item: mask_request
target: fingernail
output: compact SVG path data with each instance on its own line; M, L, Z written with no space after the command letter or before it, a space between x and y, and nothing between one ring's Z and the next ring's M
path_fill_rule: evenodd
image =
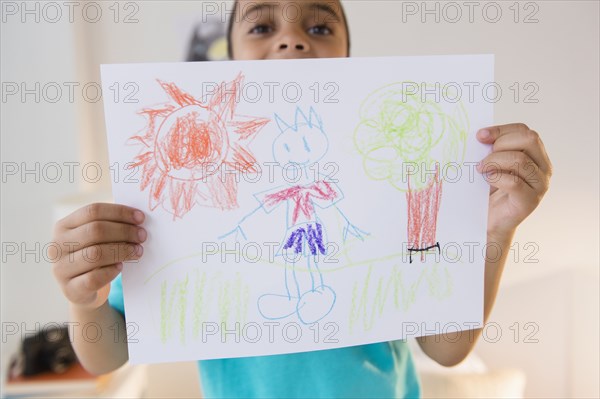
M489 183L495 183L498 179L498 174L495 172L487 172L483 174L485 180Z
M140 211L134 211L134 215L133 216L135 221L139 223L143 222L144 218L144 214Z
M140 228L137 233L139 241L142 242L144 242L145 241L147 237L147 233L146 233L145 229Z
M140 245L136 245L135 252L137 256L141 256L143 253L143 247Z
M489 138L491 134L490 134L489 130L483 129L481 130L479 130L477 134L481 139L485 139Z

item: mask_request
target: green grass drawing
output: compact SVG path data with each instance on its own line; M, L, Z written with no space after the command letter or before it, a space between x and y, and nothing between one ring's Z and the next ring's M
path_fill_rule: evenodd
M381 276L374 282L371 274L375 265L369 265L367 274L362 281L356 281L353 286L349 320L349 331L351 335L357 325L361 325L365 332L370 331L382 316L386 307L392 306L396 310L407 311L416 301L417 292L423 283L427 283L429 295L441 300L450 296L452 292L452 280L448 270L445 266L441 271L439 263L423 269L417 280L410 283L405 282L402 271L399 264L395 264L388 276Z
M181 279L170 280L164 279L160 285L160 337L162 343L171 342L177 325L179 341L182 345L186 344L188 328L191 328L191 337L195 340L199 339L202 323L214 320L208 320L208 313L211 308L215 297L219 314L219 320L220 326L238 323L244 324L246 320L249 302L249 285L243 282L241 276L238 272L233 279L224 277L222 272L212 273L210 277L208 273L195 268L191 270ZM192 318L187 318L188 299L191 295L192 302ZM190 275L194 283L190 284Z

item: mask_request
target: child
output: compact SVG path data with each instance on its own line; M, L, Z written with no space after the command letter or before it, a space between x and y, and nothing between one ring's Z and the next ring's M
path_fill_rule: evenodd
M204 394L209 397L419 397L419 386L411 356L405 342L396 341L344 348L284 355L199 361ZM123 261L141 259L146 233L143 227L144 215L141 211L117 204L92 204L76 211L56 224L54 241L65 245L64 257L54 265L54 273L70 304L72 320L80 325L90 322L98 323L104 331L118 329L119 336L125 336L120 278L115 279L123 268ZM486 165L496 165L488 179L491 185L487 242L498 244L488 247L485 275L485 320L489 316L515 229L536 207L547 190L551 173L551 165L538 134L521 123L484 128L477 132L479 142L493 145L493 152L478 164L478 172L486 171ZM253 1L241 0L236 3L228 31L230 57L237 60L250 59L345 57L349 55L349 34L340 1ZM127 343L114 341L114 334L106 333L95 343L77 339L73 343L79 358L87 369L98 374L114 370L128 360ZM463 334L457 342L455 336L446 340L443 335L419 338L418 343L427 355L442 365L451 366L461 362L472 349L481 330L476 330L471 334ZM291 4L302 9L301 17L289 18L281 11ZM127 267L144 267L142 262ZM502 256L497 256L498 245L502 249Z

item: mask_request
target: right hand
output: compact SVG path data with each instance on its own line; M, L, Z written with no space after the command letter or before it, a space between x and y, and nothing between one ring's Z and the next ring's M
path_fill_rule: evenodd
M96 310L106 302L110 289L110 283L122 271L123 261L139 259L143 253L142 243L146 240L147 233L140 225L144 220L144 214L139 210L122 205L103 203L95 203L81 208L56 223L52 240L61 247L61 257L53 264L53 272L65 296L72 305ZM55 260L59 254L49 254ZM49 251L57 250L52 247Z

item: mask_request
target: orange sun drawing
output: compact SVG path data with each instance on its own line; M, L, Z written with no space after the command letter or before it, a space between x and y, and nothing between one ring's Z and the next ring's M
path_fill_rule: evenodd
M233 173L222 173L222 170L242 172L256 172L256 160L247 146L254 137L271 119L238 115L234 113L239 101L239 90L245 76L241 72L233 81L222 83L204 104L172 83L167 83L157 80L172 101L155 108L144 108L138 112L149 120L142 134L131 137L134 142L144 146L129 168L141 167L140 191L149 190L149 207L153 211L160 205L176 219L182 217L197 204L227 210L237 208L237 180Z

